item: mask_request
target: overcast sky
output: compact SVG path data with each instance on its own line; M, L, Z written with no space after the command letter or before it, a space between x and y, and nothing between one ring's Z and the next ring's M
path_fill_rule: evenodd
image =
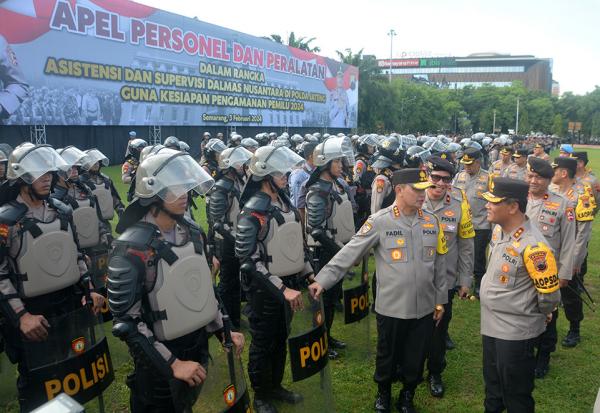
M392 28L399 34L394 38L393 57L401 57L403 53L420 52L441 55L463 56L478 52L495 52L513 54L531 54L537 57L553 58L553 76L560 84L561 94L568 90L580 95L592 91L595 85L600 85L600 0L506 0L502 1L482 0L306 0L295 2L276 0L220 0L211 2L188 0L136 0L145 4L257 36L276 34L285 36L293 30L297 35L316 38L313 44L322 48L321 55L336 57L335 51L350 48L355 52L364 48L364 54L373 54L380 58L388 58L390 54L390 40L387 32Z

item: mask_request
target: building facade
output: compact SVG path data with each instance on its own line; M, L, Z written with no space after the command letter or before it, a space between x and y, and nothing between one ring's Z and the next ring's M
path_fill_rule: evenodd
M382 74L390 75L390 62L392 77L398 77L423 82L441 87L454 88L462 88L466 86L472 86L477 87L486 84L497 86L509 86L515 81L521 81L528 90L538 90L551 93L553 84L552 73L552 59L546 58L538 58L528 55L515 56L486 53L482 53L461 57L448 57L393 59L377 59Z

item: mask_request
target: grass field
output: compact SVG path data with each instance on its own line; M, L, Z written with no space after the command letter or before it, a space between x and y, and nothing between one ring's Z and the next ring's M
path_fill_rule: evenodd
M584 306L585 318L582 324L582 342L575 349L564 349L559 345L569 326L561 309L558 322L559 340L558 349L552 356L550 372L546 378L537 381L534 394L537 412L591 412L600 383L600 316ZM448 366L443 376L447 389L444 399L434 399L429 395L427 387L423 384L417 389L415 402L419 411L452 413L473 412L483 412L483 388L481 342L479 331L479 303L475 301L465 301L455 300L454 315L449 331L457 345L456 349L447 353ZM338 313L333 329L336 337L349 343L349 347L340 359L329 363L337 412L371 412L376 386L372 379L374 368L374 348L376 333L373 315L369 316L370 328L371 355L352 353L353 344L358 342L357 336L365 330L363 325L343 325L343 315ZM106 326L106 333L109 337L116 378L105 394L106 411L123 412L128 410L128 390L124 383L125 377L131 366L125 346L110 336L110 326ZM586 284L593 297L600 297L600 254L596 254L600 247L600 223L595 222L594 233L589 247L588 268ZM18 411L13 388L14 370L3 361L0 377L0 411ZM600 149L589 149L590 166L600 173ZM127 189L120 183L119 167L112 167L105 170L113 179L122 195ZM205 223L204 209L202 203L197 214L201 223ZM311 408L303 410L308 413L325 411ZM90 411L98 411L93 402L88 405ZM394 398L400 390L397 383L394 387ZM291 411L284 406L280 406L280 412ZM243 359L247 361L247 347ZM251 338L247 335L247 344Z

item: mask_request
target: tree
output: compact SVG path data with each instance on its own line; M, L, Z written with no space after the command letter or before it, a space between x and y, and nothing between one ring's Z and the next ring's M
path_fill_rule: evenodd
M562 117L558 112L554 117L553 121L552 130L552 134L553 134L559 137L564 137L564 122Z
M527 110L524 108L522 108L519 115L519 128L518 133L521 135L525 135L531 132L531 127L529 121L529 116Z
M311 43L317 39L314 37L310 38L302 37L297 38L293 30L289 35L286 43L283 42L283 38L279 35L275 34L271 34L270 37L262 37L264 38L282 44L286 44L289 46L293 47L310 52L317 53L321 51L320 47L316 46L311 48Z

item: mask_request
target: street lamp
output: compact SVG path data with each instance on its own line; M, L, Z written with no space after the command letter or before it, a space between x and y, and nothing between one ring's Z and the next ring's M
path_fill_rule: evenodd
M397 35L397 34L394 29L390 29L390 31L386 34L391 37L390 38L390 52L389 71L389 81L391 84L392 76L392 66L393 46L393 37Z

